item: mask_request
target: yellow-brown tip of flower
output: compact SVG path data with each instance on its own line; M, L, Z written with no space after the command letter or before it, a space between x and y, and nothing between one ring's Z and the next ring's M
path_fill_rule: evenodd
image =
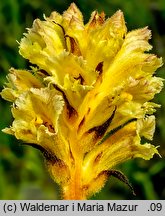
M105 22L105 13L103 12L102 11L100 15L97 11L93 11L91 15L91 17L87 25L88 29L89 30L93 28L95 28L101 25Z
M69 21L69 22L73 20L83 22L83 16L81 12L78 8L75 3L71 3L70 7L63 13L63 18L68 21Z
M123 32L127 32L127 29L125 23L124 15L122 11L120 10L118 10L114 15L110 17L111 22L114 24L115 28L119 29L122 28L123 28Z

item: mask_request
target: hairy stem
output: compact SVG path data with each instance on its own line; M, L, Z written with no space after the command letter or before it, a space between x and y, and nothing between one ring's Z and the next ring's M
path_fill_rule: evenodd
M75 162L74 169L73 167L71 179L69 181L63 188L63 199L68 200L85 200L86 198L83 188L82 181L82 162L81 160L77 158L77 160Z

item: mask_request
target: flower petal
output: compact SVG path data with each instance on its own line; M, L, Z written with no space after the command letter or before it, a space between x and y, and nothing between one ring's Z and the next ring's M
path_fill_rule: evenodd
M152 158L154 154L159 154L155 146L149 144L145 144L141 145L140 142L140 138L136 131L137 131L137 124L136 122L132 122L127 125L123 128L121 129L111 136L101 144L96 146L92 151L87 154L84 160L84 165L83 169L84 173L84 181L86 185L88 185L90 181L91 181L96 178L99 174L100 173L105 170L109 170L118 164L119 164L132 158L140 157L146 160L148 160ZM144 122L144 127L148 127L148 123ZM138 127L139 129L139 124ZM90 179L89 177L90 174Z
M17 70L13 68L11 68L8 77L7 77L9 82L5 85L7 85L7 88L4 88L1 93L1 95L3 98L12 102L14 102L17 97L24 91L28 90L28 89L33 87L36 88L41 88L43 85L42 81L37 76L37 75L32 74L32 71L22 70Z
M21 40L20 45L20 49L19 51L22 56L27 59L33 64L35 64L46 71L47 71L47 66L46 61L49 55L50 55L54 56L59 54L66 48L65 45L64 34L62 28L58 25L50 20L45 21L41 21L38 19L36 19L33 24L33 25L32 29L28 29L28 34L25 34L25 37Z

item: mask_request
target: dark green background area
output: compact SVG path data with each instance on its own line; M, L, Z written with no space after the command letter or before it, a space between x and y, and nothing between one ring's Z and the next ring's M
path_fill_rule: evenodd
M44 166L42 155L36 149L22 145L22 142L17 140L13 137L2 133L1 129L10 125L12 121L12 117L10 111L10 103L0 99L0 199L59 199L60 192L58 187L50 178ZM157 124L154 139L152 143L157 146L160 146L159 151L162 157L155 156L151 161L145 161L142 159L136 159L125 163L118 167L129 179L132 184L137 195L133 196L129 188L111 176L104 189L100 193L93 197L93 199L165 199L165 109L165 89L153 100L162 105L156 113ZM31 27L34 19L38 18L43 19L43 14L49 16L51 11L55 10L61 13L66 10L72 1L66 0L4 0L0 0L0 92L6 80L6 76L10 67L21 68L28 68L28 63L18 53L18 44L15 40L20 41L27 27ZM79 0L75 2L84 15L84 21L87 22L92 11L97 9L100 12L105 11L107 17L112 15L116 10L120 9L124 12L125 18L127 24L128 30L149 26L152 31L153 36L150 42L154 47L152 52L160 56L165 57L165 0L121 0ZM165 78L165 68L164 66L156 72L158 76Z

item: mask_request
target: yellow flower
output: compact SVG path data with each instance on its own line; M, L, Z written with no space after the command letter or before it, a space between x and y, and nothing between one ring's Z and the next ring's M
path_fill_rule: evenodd
M148 52L152 48L148 41L151 37L151 33L147 27L128 32L124 20L123 14L119 9L111 18L105 19L104 13L93 12L88 23L84 26L82 14L74 3L62 15L54 12L43 21L36 19L20 43L19 53L33 65L29 70L23 70L11 69L8 78L8 83L1 93L3 98L14 103L11 110L14 118L12 126L2 131L11 134L42 151L45 157L48 169L54 180L61 185L64 199L85 199L101 189L110 175L114 175L131 187L125 176L118 171L112 170L115 166L131 158L139 157L148 160L158 153L157 148L150 144L141 144L141 136L151 141L155 128L155 118L153 114L159 105L151 102L155 94L161 91L163 84L162 79L153 75L157 68L162 65L162 59Z

